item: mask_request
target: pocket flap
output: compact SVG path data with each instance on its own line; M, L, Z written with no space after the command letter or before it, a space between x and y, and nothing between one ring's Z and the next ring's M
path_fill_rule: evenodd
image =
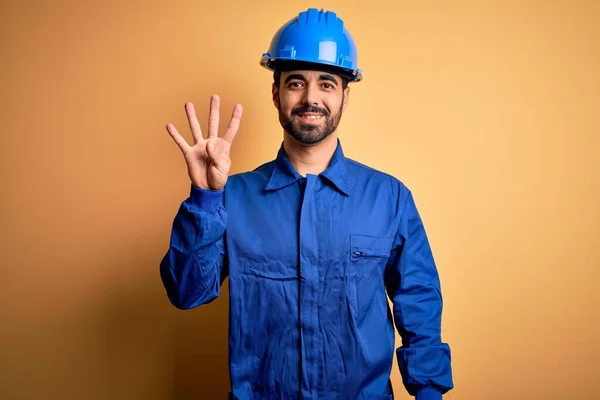
M353 254L357 254L369 256L377 256L386 257L390 255L394 237L382 237L354 234L353 234L351 236L351 251Z

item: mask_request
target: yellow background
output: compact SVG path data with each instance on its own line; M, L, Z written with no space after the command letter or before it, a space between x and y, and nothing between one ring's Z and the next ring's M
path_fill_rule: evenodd
M9 400L50 399L223 399L228 389L227 350L227 296L203 308L182 312L168 304L158 274L158 265L168 243L172 218L190 189L182 156L164 128L171 121L189 138L183 106L188 99L194 102L205 127L210 94L222 96L224 121L237 101L246 108L233 151L233 173L248 170L274 157L283 135L270 96L272 76L257 65L274 32L288 19L311 5L336 10L356 39L365 81L352 86L350 103L339 130L346 155L397 176L413 190L429 234L439 268L445 300L443 338L452 345L455 388L448 399L600 399L598 319L599 217L600 1L375 1L363 2L197 1L125 1L41 1L3 2L0 8L1 244L0 398ZM395 364L392 378L398 399L408 399Z

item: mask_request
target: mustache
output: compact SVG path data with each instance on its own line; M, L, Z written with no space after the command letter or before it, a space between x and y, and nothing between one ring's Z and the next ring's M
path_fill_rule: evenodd
M319 113L324 115L325 116L329 116L329 112L326 109L314 106L302 106L300 107L294 108L291 113L293 115L298 115L304 113Z

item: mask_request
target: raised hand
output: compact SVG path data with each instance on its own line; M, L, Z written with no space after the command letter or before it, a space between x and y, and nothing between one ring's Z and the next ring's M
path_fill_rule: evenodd
M202 134L200 126L198 122L193 104L189 102L185 104L185 108L193 139L194 146L190 146L171 123L167 124L167 131L182 151L185 159L192 184L199 188L207 190L221 190L226 184L231 165L230 154L231 145L238 131L243 110L240 104L235 105L230 122L223 136L218 138L220 98L216 95L212 95L210 102L210 109L208 129L208 136L205 140Z

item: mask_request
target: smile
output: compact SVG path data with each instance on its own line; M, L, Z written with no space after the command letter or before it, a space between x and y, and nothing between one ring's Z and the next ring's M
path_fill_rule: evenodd
M322 118L323 116L323 114L310 113L302 113L304 114L299 114L299 117L304 120L309 121L314 121Z

